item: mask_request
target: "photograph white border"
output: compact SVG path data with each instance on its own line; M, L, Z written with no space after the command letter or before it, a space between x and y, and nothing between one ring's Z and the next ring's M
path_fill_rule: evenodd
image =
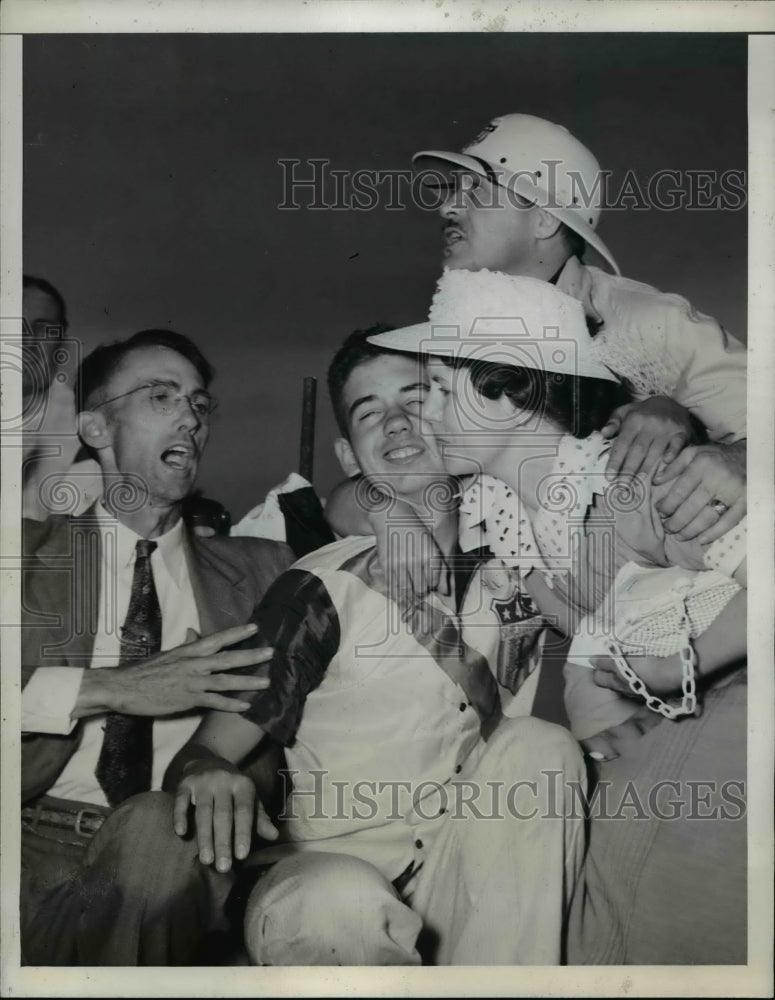
M621 967L405 969L391 968L48 969L19 967L18 914L19 846L19 681L11 668L20 656L18 629L3 628L2 725L2 910L0 914L0 991L3 996L343 996L768 996L772 995L773 766L775 685L773 678L773 514L775 503L773 462L775 361L775 189L772 158L775 139L775 4L769 2L616 2L612 0L511 3L468 0L231 0L124 0L116 4L97 0L4 0L0 9L1 55L0 212L0 318L21 316L22 33L257 32L442 32L455 31L650 32L725 31L749 33L749 259L748 282L750 456L749 461L749 526L752 587L749 592L750 683L748 816L749 820L749 965L745 967ZM0 572L3 621L18 620L18 595L19 451L2 450L2 496L0 528ZM20 378L3 385L3 408L19 413Z

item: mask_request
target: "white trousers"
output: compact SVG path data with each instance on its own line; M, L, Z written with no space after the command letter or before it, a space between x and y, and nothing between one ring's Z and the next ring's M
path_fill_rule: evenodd
M581 798L587 788L583 760L577 744L563 728L532 718L504 719L492 735L476 765L459 789L470 802L472 782L488 793L478 799L478 812L450 805L419 870L400 897L388 879L374 866L354 856L304 850L277 863L257 884L248 903L245 928L247 949L252 963L262 965L413 965L422 963L417 944L420 933L424 962L441 965L557 965L564 959L564 922L584 857L584 825Z

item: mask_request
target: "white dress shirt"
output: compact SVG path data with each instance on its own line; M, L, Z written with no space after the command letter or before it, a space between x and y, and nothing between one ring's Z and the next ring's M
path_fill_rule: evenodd
M97 509L101 538L101 570L97 632L90 667L95 668L117 666L120 654L120 628L124 623L129 605L134 569L136 543L140 536L113 517L99 504ZM162 650L170 649L186 641L188 628L199 631L199 618L190 579L183 541L183 523L180 519L172 529L155 539L157 546L151 557L151 566L162 615ZM69 733L77 722L71 718L82 679L82 669L67 667L42 667L37 669L22 693L22 731L61 734ZM81 742L48 794L103 805L109 804L94 774L102 743L105 721L105 713L84 719ZM153 747L152 789L160 788L163 775L171 759L193 733L201 717L198 711L166 718L157 718L153 724Z

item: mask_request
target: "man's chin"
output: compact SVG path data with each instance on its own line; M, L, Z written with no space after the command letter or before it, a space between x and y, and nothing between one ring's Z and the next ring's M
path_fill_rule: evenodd
M176 475L167 478L165 482L157 484L156 493L160 501L170 505L181 503L193 490L196 479L196 475L189 472L181 472Z

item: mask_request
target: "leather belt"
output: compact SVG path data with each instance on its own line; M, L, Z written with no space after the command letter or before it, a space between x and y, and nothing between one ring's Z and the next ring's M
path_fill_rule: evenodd
M97 807L87 807L75 808L71 811L54 808L42 804L21 808L21 818L31 824L33 830L40 826L71 830L82 837L93 837L102 826L107 818L107 811L103 812Z

